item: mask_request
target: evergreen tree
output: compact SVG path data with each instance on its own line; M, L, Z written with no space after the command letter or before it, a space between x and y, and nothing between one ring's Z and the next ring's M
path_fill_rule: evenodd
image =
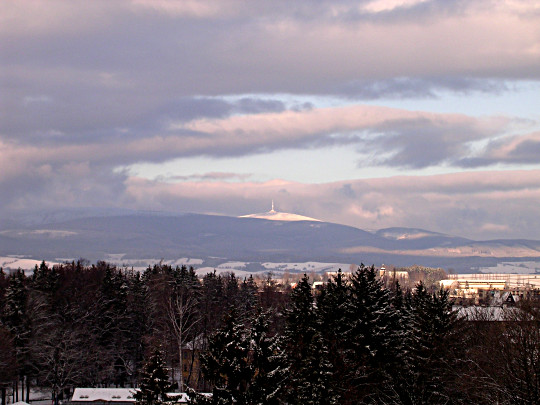
M258 299L258 288L251 274L249 278L245 278L240 286L239 297L239 309L241 312L243 317L247 319L251 318L254 313L257 307Z
M31 335L31 324L29 315L28 300L28 290L26 284L26 278L23 271L19 270L10 276L7 288L5 294L5 304L2 322L10 332L12 337L15 350L15 357L20 379L21 381L31 373L32 365L29 343ZM18 391L16 397L18 400Z
M29 335L27 313L27 307L28 291L25 284L25 279L26 279L22 270L19 270L9 277L9 283L5 295L5 307L2 321L12 333L16 347L23 347Z
M233 403L242 404L247 404L247 390L253 374L252 368L248 360L249 355L250 343L243 325L238 320L236 312L234 309L226 316L224 326L214 334L210 340L208 351L202 357L202 367L205 377L213 386L212 404L229 404Z
M402 397L403 403L418 404L447 403L460 403L461 394L455 386L455 376L459 374L460 364L459 346L461 345L459 334L461 324L452 308L447 291L441 290L436 293L430 294L422 283L419 283L411 297L408 319L410 328L406 341L406 354L404 358L406 370L406 377L402 382L405 388Z
M136 379L138 370L142 369L144 358L144 337L149 333L151 320L149 314L147 285L146 287L139 272L135 272L129 279L130 291L127 304L128 332L129 332L127 341L125 343L129 350L130 355L128 362L130 363L129 374L132 379Z
M15 349L10 332L0 323L0 387L2 390L2 403L5 403L5 387L6 383L10 383L17 379L17 367L15 353Z
M99 272L103 271L104 273L98 295L98 310L96 314L97 335L99 340L101 356L106 362L104 373L108 374L108 377L113 379L116 385L124 386L128 375L126 360L128 356L126 352L126 343L129 339L128 332L128 328L129 322L127 305L129 287L122 272L109 264L102 262L97 262L97 268Z
M146 364L145 365L141 376L141 380L138 391L134 394L137 404L144 405L158 405L167 401L167 394L171 389L171 385L169 381L169 377L165 365L162 352L156 348Z
M332 384L341 398L346 389L346 379L347 371L346 360L347 346L344 338L347 327L345 316L347 303L349 299L349 290L340 268L337 275L328 280L328 281L321 291L317 298L317 312L319 325L319 329L330 354L329 359L334 371L332 375Z
M286 358L282 346L282 339L277 336L269 336L269 328L268 315L260 313L256 318L251 328L251 342L250 352L252 375L252 379L248 394L248 403L254 404L277 405L281 403L281 399L284 392L286 377L288 370L286 366Z
M206 274L203 278L200 299L200 310L202 318L201 331L205 341L215 331L217 330L223 318L225 311L223 287L223 280L221 276L214 272Z
M234 308L238 309L240 302L240 293L239 295L240 289L238 279L233 272L224 275L224 303L228 309ZM243 314L237 314L240 316Z
M268 314L259 314L251 326L245 325L238 317L234 309L226 317L223 327L214 334L210 340L208 352L203 355L202 364L204 375L213 386L212 397L208 398L190 390L191 404L261 404L276 405L281 403L281 397L285 388L284 381L286 377L285 356L278 337L268 335Z
M5 294L8 284L8 279L2 267L0 267L0 321L3 317L4 310L5 304Z
M287 320L285 334L287 346L287 355L289 367L289 376L287 402L293 404L332 404L337 403L337 397L335 389L332 385L332 365L329 361L330 354L320 332L311 285L308 278L306 274L291 293L290 306L286 313Z
M350 297L346 306L346 323L348 327L345 335L348 352L347 358L348 382L352 391L348 395L354 397L354 401L377 402L392 401L394 395L391 382L391 376L399 357L399 325L398 314L393 306L390 291L383 287L382 283L376 274L373 265L369 269L362 264L351 277Z

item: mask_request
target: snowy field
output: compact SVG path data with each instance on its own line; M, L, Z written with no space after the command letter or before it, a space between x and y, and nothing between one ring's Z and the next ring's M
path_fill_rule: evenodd
M212 273L215 269L217 274L228 273L232 272L233 273L234 273L236 277L241 278L248 277L253 274L256 274L252 271L241 270L239 269L222 268L218 267L201 267L196 269L195 271L197 275L201 277L208 273Z
M149 265L152 266L160 262L174 267L183 265L197 267L203 264L203 259L187 258L180 258L171 260L151 259L123 259L124 254L109 254L104 260L119 267L125 267L132 268L137 271L144 271ZM0 267L9 272L14 271L20 268L27 274L33 272L36 265L40 265L42 260L31 259L24 256L0 256ZM56 258L56 261L46 261L47 265L51 266L62 263L76 261L79 259L69 258Z
M333 263L310 262L298 263L275 263L267 262L262 264L268 271L277 272L284 272L286 271L300 273L308 272L308 273L312 272L320 274L327 272L336 272L340 269L345 272L346 271L354 270L357 266L353 264Z
M4 269L7 272L14 271L20 268L26 273L32 272L36 265L39 266L42 261L38 260L31 259L21 256L6 256L4 257L0 257L0 267ZM45 262L50 266L59 263L57 262Z
M540 273L540 261L531 261L527 262L503 262L499 263L494 267L481 267L477 270L482 273L488 273L511 274L531 274Z
M189 267L191 266L195 268L198 266L202 265L203 261L202 259L194 258L180 258L168 260L165 260L153 258L143 259L145 258L137 259L124 259L125 254L116 254L114 255L110 255L104 260L110 263L114 264L120 267L125 267L132 268L137 271L144 271L148 266L152 266L161 262L162 263L173 267L185 265Z
M295 262L291 263L283 262L254 262L226 261L226 258L223 263L208 265L202 258L189 258L185 257L166 260L154 258L124 259L125 254L109 254L104 260L119 267L132 268L136 271L143 271L148 267L160 262L174 267L184 265L193 267L197 274L201 276L214 270L218 273L233 272L239 277L245 277L251 274L271 273L278 277L286 273L309 273L322 274L328 272L336 272L339 268L344 272L356 270L357 264L312 262ZM478 272L483 273L506 274L540 274L540 261L525 261L523 262L501 262L492 267L479 267ZM7 256L0 256L0 267L9 273L20 268L27 274L31 274L35 266L41 265L41 260L33 259L26 256L11 255ZM53 261L45 261L49 266L72 261L78 259L62 258L57 258Z
M277 276L287 272L292 273L311 273L322 274L326 272L337 272L338 268L344 271L349 271L356 268L356 265L340 263L304 262L295 263L275 262L266 262L262 263L252 262L230 261L222 263L216 266L204 266L204 260L197 258L181 258L169 260L151 259L123 259L124 254L110 254L104 260L117 266L132 268L137 271L144 271L148 266L152 266L160 262L174 267L183 265L195 267L194 268L199 276L216 270L217 273L233 272L239 277L249 276L250 274L265 273L271 272ZM41 261L24 257L14 256L0 257L0 266L9 272L21 268L27 273L32 272L35 266L40 265ZM68 261L73 261L70 259L57 259L57 261L51 261L45 262L50 266Z
M232 272L238 277L247 277L252 274L271 273L275 276L282 276L285 272L294 273L308 273L322 274L326 272L337 272L339 268L343 271L350 271L351 266L355 269L356 265L337 263L308 262L296 263L287 263L281 262L277 263L271 262L258 263L250 262L237 262L226 262L214 267L202 267L196 268L196 273L201 276L215 270L219 274L227 272Z

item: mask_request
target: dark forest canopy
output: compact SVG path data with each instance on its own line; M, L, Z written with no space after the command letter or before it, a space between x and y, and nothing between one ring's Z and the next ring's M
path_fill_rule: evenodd
M253 278L239 279L233 274L210 273L199 279L191 268L157 264L141 273L102 262L90 265L81 261L49 267L43 262L28 278L21 270L8 275L0 271L0 382L33 384L50 389L56 399L68 394L75 387L119 387L152 386L148 369L158 349L173 390L212 391L213 399L192 394L193 403L288 404L340 404L375 403L401 404L470 403L532 404L539 402L540 348L539 317L536 302L526 302L504 322L467 322L458 318L445 291L434 291L419 283L413 290L402 291L399 285L383 286L373 267L360 266L349 279L340 273L317 290L313 290L309 277L305 276L293 289L277 285L271 278L257 283Z

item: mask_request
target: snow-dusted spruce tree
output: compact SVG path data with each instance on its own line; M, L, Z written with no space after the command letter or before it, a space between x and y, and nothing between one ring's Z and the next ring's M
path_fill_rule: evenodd
M6 390L8 383L12 383L17 377L17 367L14 346L12 337L9 331L0 322L0 391L1 393L0 400L2 404L6 404Z
M28 291L25 282L26 277L21 269L9 276L9 283L5 293L5 300L3 317L2 321L7 327L12 334L17 351L18 357L20 350L24 349L29 334L27 314L27 307Z
M129 349L130 356L125 361L129 375L131 385L138 380L138 373L142 368L144 360L144 346L142 343L145 335L149 334L150 326L152 321L149 315L151 311L148 296L148 290L142 279L142 275L138 272L136 272L129 278L130 294L128 298L128 306L127 310L129 335L125 344Z
M21 269L10 275L8 285L5 292L4 303L4 309L1 320L10 332L13 340L20 381L27 380L32 372L32 363L30 347L30 339L32 331L32 325L28 303L28 299L29 293L27 285L27 279ZM18 400L18 381L16 381L17 388L16 393L16 400Z
M346 306L346 323L348 327L345 333L347 352L347 363L349 391L348 396L354 398L355 403L368 402L378 402L383 403L395 400L392 376L398 364L401 344L400 340L399 315L392 302L392 296L389 290L384 288L373 266L368 267L361 265L353 275L351 279L350 290L350 296Z
M320 327L309 278L305 274L291 294L289 307L286 312L286 322L285 335L287 355L287 360L289 367L289 379L287 387L287 403L294 404L335 404L339 402L332 381L333 368L328 359L331 355L320 332Z
M258 306L258 289L257 285L254 280L251 274L249 278L245 278L240 286L239 295L239 303L238 307L240 312L247 318L251 319L255 312Z
M285 382L288 370L286 366L286 359L282 344L282 339L277 336L269 336L269 323L267 314L262 313L257 316L251 327L250 334L250 358L252 373L253 373L247 397L248 403L253 404L277 405L281 403L281 399L285 389Z
M284 389L284 381L286 377L285 357L280 345L280 341L278 337L268 335L268 316L264 314L259 314L250 326L244 324L238 317L235 310L226 316L225 325L211 337L208 351L202 358L202 365L205 378L213 385L212 398L207 398L190 390L191 404L251 404L270 405L282 403L280 399Z
M453 403L467 403L466 399L460 398L464 393L460 392L456 379L460 374L460 367L465 363L460 361L460 350L463 349L460 337L461 323L452 307L447 291L441 290L431 295L421 282L416 288L410 300L409 327L409 333L406 340L406 353L404 357L406 372L403 382L403 402L412 404Z
M340 403L344 400L343 395L346 391L346 375L347 369L345 362L346 347L344 337L347 326L345 318L345 308L349 298L348 286L340 269L337 275L327 281L317 297L317 310L319 327L324 343L327 347L330 354L329 360L333 367L332 384L336 391L340 396Z
M238 321L237 312L233 309L225 318L224 325L210 339L208 350L201 358L204 377L213 385L211 404L246 404L246 394L253 372L248 360L249 352L249 338L246 334L244 325ZM194 397L192 403L208 403L206 399L190 393Z
M139 386L139 390L133 395L138 405L158 405L164 403L167 399L167 392L171 392L171 385L169 381L169 376L165 364L161 350L157 348L155 348L151 356L145 364L143 372L141 374L141 380Z
M128 356L126 352L126 343L129 339L128 298L128 287L125 276L113 266L107 263L102 262L98 262L96 266L98 269L104 272L97 295L97 309L96 328L94 332L96 333L100 356L104 361L104 370L114 380L115 384L125 385L127 377L127 371L125 365L125 360Z

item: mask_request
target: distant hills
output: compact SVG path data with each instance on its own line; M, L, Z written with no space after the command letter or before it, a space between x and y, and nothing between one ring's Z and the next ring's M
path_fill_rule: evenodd
M198 258L210 264L223 260L249 262L300 262L313 261L333 263L372 264L379 265L383 263L401 266L420 265L453 269L459 272L469 272L480 266L493 266L502 261L540 261L540 241L528 240L507 240L477 241L420 229L402 228L389 228L371 232L348 226L324 222L291 214L272 212L245 217L233 217L197 214L177 214L120 210L80 210L76 211L24 215L4 220L0 225L0 256L17 255L29 258L57 261L68 259L86 258L92 262L115 257L119 260L150 259ZM272 214L273 220L264 219L264 214Z

